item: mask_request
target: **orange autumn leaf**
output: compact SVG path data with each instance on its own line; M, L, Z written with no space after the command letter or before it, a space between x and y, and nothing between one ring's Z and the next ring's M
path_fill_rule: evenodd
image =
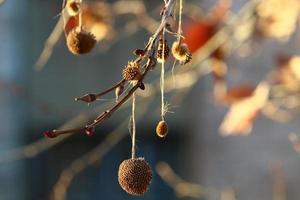
M214 22L207 21L203 20L199 20L201 21L191 21L186 23L184 27L185 38L185 42L188 46L191 53L194 53L195 52L207 42L214 34L215 33L217 24Z
M231 0L219 0L215 5L210 11L211 15L204 18L200 19L197 21L191 21L185 22L184 28L185 38L185 42L188 46L192 54L193 53L195 52L204 45L207 41L211 39L213 35L217 32L219 24L223 21L225 17L228 12L231 5ZM213 56L217 57L218 58L222 58L224 53L223 51L222 53L222 47L219 47L214 53L213 51Z
M250 133L252 129L253 123L256 117L258 112L263 108L268 99L269 93L269 86L266 82L261 82L256 88L252 95L239 101L232 104L222 123L219 128L221 135L225 136L234 135L246 135Z
M247 98L251 97L254 91L255 91L255 87L251 85L244 84L237 87L234 87L228 90L227 92L221 100L224 103L231 105L244 99Z

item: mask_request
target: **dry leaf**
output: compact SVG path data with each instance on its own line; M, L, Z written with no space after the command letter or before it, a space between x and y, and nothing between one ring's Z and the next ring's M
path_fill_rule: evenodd
M246 135L250 133L252 129L252 125L255 118L257 114L267 101L269 94L269 86L266 82L262 82L257 86L255 90L251 96L232 104L221 125L219 130L220 130L221 135L225 136L232 135Z
M220 99L221 102L228 105L231 105L235 103L239 102L244 99L248 98L252 96L254 91L255 91L255 87L251 85L245 84L229 89L225 95Z
M279 59L280 66L278 68L275 72L274 75L275 82L282 85L283 86L289 91L293 92L294 91L298 91L300 88L300 57L298 56L292 56L294 57L288 56L284 56L286 57L281 56Z
M258 28L263 34L267 36L282 40L287 40L296 29L299 12L300 5L298 0L263 0L257 8L257 14L259 18L258 23Z

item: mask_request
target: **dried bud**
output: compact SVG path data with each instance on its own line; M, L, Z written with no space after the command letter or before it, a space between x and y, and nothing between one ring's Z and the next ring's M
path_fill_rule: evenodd
M142 196L146 191L147 191L151 181L152 177L152 171L150 165L143 159L145 158L131 158L133 159L129 159L125 160L120 164L118 174L118 179L119 183L123 190L132 195Z
M57 131L53 130L48 130L43 133L45 137L50 138L54 138L58 136L54 133Z
M132 61L128 62L128 63L123 70L122 74L124 79L128 81L130 81L139 80L141 76L140 67L141 66L137 63L133 61Z
M75 101L82 101L88 103L94 102L97 98L98 97L94 94L87 94L81 97L75 98Z
M167 136L168 132L168 126L166 122L167 121L163 121L163 120L159 122L156 127L156 132L159 137L163 138Z
M68 0L66 6L67 13L71 16L77 16L75 15L79 14L81 8L80 5L81 7L80 3L75 0Z
M145 50L141 49L136 49L133 53L138 56L144 56L145 54Z
M85 31L79 28L74 28L68 33L67 38L67 44L68 48L73 54L77 55L89 53L94 47L96 43L95 37L92 33L88 32Z
M170 49L166 40L167 39L162 39L162 37L159 41L157 52L157 60L160 64L161 63L165 62L169 56L169 53Z
M177 41L173 43L172 48L172 53L175 58L176 59L182 63L185 64L191 61L192 57L192 56L186 44L184 42L183 44L179 42L178 43Z
M86 135L91 136L93 136L95 132L95 130L94 126L87 126L86 125L85 130Z
M116 88L115 92L116 100L116 102L119 100L120 94L121 96L124 91L124 83L122 83Z
M145 86L143 82L138 82L138 86L141 90L145 90Z

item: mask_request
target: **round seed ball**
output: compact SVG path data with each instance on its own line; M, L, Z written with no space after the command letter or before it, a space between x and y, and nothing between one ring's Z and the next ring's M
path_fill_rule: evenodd
M168 132L168 126L166 122L167 121L163 121L163 120L159 122L156 127L156 132L159 137L163 138L167 136Z
M96 43L95 37L92 33L76 28L74 28L68 33L67 38L67 45L70 52L76 55L85 54L90 52L94 47Z
M143 159L145 158L132 158L134 159L129 159L125 160L120 164L118 174L118 179L119 183L123 190L132 195L140 196L144 194L147 191L151 181L152 177L152 171L150 165Z
M133 61L130 61L125 67L122 72L122 75L125 80L130 81L135 80L139 80L141 76L140 67L141 66L137 63Z
M172 53L175 59L177 59L179 61L184 63L185 64L191 61L192 57L192 55L191 55L187 46L185 43L180 43L176 41L176 42L173 43L172 48Z

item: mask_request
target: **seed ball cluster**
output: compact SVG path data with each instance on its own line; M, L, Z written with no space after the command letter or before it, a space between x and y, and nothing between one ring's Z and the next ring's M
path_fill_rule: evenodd
M118 174L118 179L119 183L123 190L132 195L140 196L144 194L148 189L152 178L152 171L150 166L144 158L133 158L125 160L120 164Z
M96 41L95 36L91 33L83 30L79 28L74 28L68 33L67 38L67 45L70 52L76 55L85 54L90 52L94 47L96 43Z
M172 48L172 53L175 58L176 59L184 64L185 64L191 61L192 57L192 56L186 44L185 43L181 43L176 41L176 42L173 43Z
M162 37L159 41L157 52L157 60L160 64L161 63L165 62L169 56L170 49L169 47L166 39L162 39Z
M157 136L161 137L162 138L166 137L168 133L168 126L166 122L167 121L163 121L163 120L159 122L156 127L156 132Z
M141 76L140 67L140 65L138 63L131 61L127 64L123 70L122 74L124 79L128 81L130 81L139 80Z

